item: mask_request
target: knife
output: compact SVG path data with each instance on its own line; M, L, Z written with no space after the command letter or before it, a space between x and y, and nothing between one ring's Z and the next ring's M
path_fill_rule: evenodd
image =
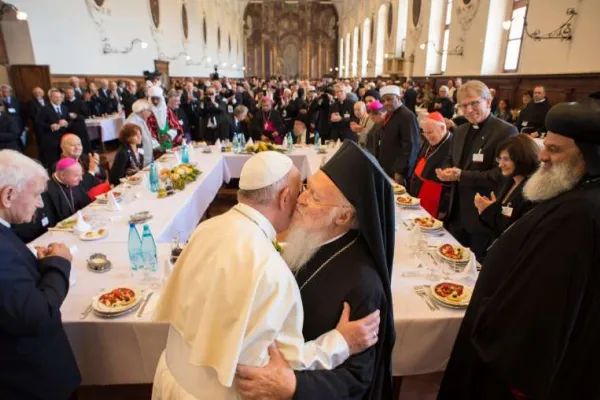
M90 304L80 315L80 319L85 319L89 314L92 310L92 305L90 302Z
M153 294L153 292L150 292L146 297L141 307L137 314L137 317L141 317L150 299Z

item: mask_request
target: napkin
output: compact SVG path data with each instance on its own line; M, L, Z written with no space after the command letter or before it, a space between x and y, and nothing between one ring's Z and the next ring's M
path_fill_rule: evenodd
M217 150L215 151L220 153L222 149L222 147L220 139L217 139L214 145L216 149Z
M248 146L252 146L254 145L253 140L251 137L247 142L246 144L247 148Z
M282 144L283 149L284 148L287 148L288 146L288 142L287 137L284 137Z
M335 149L339 149L341 147L341 143L340 139L337 139L335 146Z
M87 223L84 219L81 211L77 211L77 222L75 226L74 227L74 231L80 233L85 233L91 230L92 229L91 225Z
M109 193L108 191L107 208L111 211L118 211L122 210L120 205L117 201L112 191L110 191Z

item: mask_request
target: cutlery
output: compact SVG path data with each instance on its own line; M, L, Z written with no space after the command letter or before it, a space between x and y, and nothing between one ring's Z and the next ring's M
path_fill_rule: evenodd
M153 292L150 292L146 297L143 302L137 314L137 318L142 317L144 311L149 301L153 294Z
M420 285L413 288L415 289L415 293L421 297L426 303L432 312L433 311L439 310L439 307L435 304L433 302L429 296L427 292L427 287L424 285Z
M92 310L92 303L90 303L87 307L80 315L80 319L84 319L89 315Z

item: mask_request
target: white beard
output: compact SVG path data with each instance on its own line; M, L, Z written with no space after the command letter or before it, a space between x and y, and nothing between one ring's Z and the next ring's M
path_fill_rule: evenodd
M574 188L581 179L583 175L578 171L576 166L579 161L579 159L562 162L554 165L549 170L543 169L543 162L536 172L532 175L523 188L523 193L525 198L531 201L539 202L551 199Z

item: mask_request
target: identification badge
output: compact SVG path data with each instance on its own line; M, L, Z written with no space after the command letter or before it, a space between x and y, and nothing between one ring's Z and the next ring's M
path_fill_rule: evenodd
M138 154L143 155L144 155L144 151L143 148L138 148Z
M41 223L42 227L46 227L49 223L49 221L48 217L44 217L41 221Z
M522 124L523 127L526 127L528 125L528 121L523 121Z
M282 112L282 116L284 119L287 115L287 111L284 109Z
M477 154L473 154L473 162L476 162L480 163L484 161L484 154L482 153L475 153Z
M509 206L502 206L502 215L508 218L512 218L513 208Z
M350 117L349 113L345 113L344 115L344 119L349 119Z
M179 120L179 124L182 125L184 124L183 120Z
M8 113L12 114L16 113L16 112L15 108L9 108L7 109Z
M227 107L228 113L233 113L233 107L232 105L228 105L228 109Z

